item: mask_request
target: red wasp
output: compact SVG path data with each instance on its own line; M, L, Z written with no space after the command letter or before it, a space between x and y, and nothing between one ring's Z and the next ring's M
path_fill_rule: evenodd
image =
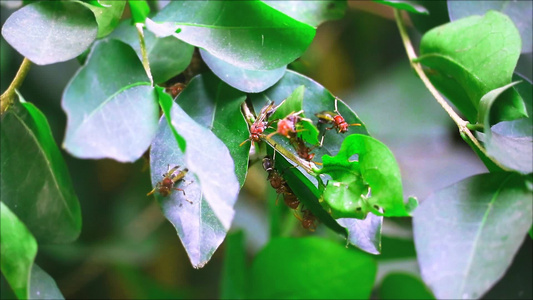
M171 194L172 190L177 190L183 192L185 197L185 191L182 189L174 187L175 184L183 179L187 173L189 169L185 168L183 170L179 170L179 166L172 167L174 168L169 168L166 174L163 174L163 180L157 183L153 190L152 190L146 195L148 196L152 194L157 190L161 196L165 197ZM192 204L190 200L187 199L185 200Z
M316 223L314 222L318 219L312 213L309 209L303 209L301 210L303 213L303 217L300 216L295 213L295 217L301 222L303 228L304 228L310 231L314 232L317 227Z
M299 157L307 161L312 161L315 155L314 153L309 153L315 148L310 148L305 145L305 143L302 138L298 137L294 137L296 138L291 139L291 141Z
M264 131L268 126L268 121L266 121L275 111L277 107L275 107L275 103L271 101L271 103L263 107L260 112L259 115L255 121L250 127L250 134L249 138L241 143L240 146L244 145L248 141L254 142L259 142L260 138Z
M337 106L337 98L335 98L335 108L334 112L325 111L315 114L318 118L318 122L324 124L332 124L332 127L326 128L327 130L336 129L338 133L343 133L347 132L349 126L362 126L358 123L348 124L338 111Z
M291 139L296 136L297 131L296 129L296 125L299 121L303 119L303 118L299 115L303 113L303 110L300 111L291 113L284 118L278 121L277 126L277 131L270 134L268 137L270 137L276 134L280 134L290 139Z

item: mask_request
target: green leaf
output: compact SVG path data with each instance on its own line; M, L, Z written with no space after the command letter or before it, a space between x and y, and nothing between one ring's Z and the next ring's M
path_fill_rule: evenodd
M220 298L225 299L246 299L245 295L247 278L246 257L244 235L243 231L233 232L227 235L226 244L222 273Z
M31 269L37 252L37 243L35 239L26 227L9 208L2 201L0 204L0 259L0 264L2 273L5 277L16 296L20 299L27 299Z
M149 64L155 83L163 83L181 73L187 68L191 61L194 49L194 47L173 37L158 38L151 32L145 29L144 35ZM134 49L138 57L142 62L142 57L137 29L131 24L130 20L124 20L110 36L110 38L116 39L128 44Z
M32 103L20 103L16 101L2 116L1 123L1 172L0 177L1 199L24 223L32 233L39 241L47 243L57 243L73 241L77 238L81 230L81 217L80 206L69 176L67 167L54 140L48 123L44 115ZM20 95L19 100L24 101Z
M247 124L242 115L241 110L241 104L246 100L246 95L232 88L210 73L196 76L191 80L187 86L179 95L176 101L185 112L198 123L212 131L226 146L229 150L235 165L235 172L241 186L243 185L248 169L248 165L250 145L240 147L239 145L249 137Z
M31 271L31 276L29 290L29 295L28 299L64 299L64 298L52 277L43 270L36 264L33 264Z
M315 27L326 21L340 19L344 16L347 6L347 2L343 0L328 0L326 1L261 1L268 5L299 21Z
M409 16L415 26L419 31L423 33L437 26L450 22L447 9L447 0L434 0L430 1L420 0L413 1L412 2L423 6L428 12L428 14L411 13Z
M188 43L206 50L211 54L235 66L250 70L270 70L279 68L293 61L303 54L311 42L315 34L315 29L308 25L297 21L259 1L175 1L170 3L153 18L155 22L167 22L161 26L149 26L149 22L147 22L148 29L156 31L158 35L169 35L179 30L174 36Z
M346 248L331 241L315 237L309 237L300 239L286 238L273 239L255 258L252 265L248 298L275 299L288 298L311 299L315 298L322 299L369 299L376 274L376 264L373 258L366 254Z
M185 195L179 191L172 192L169 196L165 197L155 193L165 216L175 227L194 268L201 268L206 264L225 237L230 227L234 214L233 207L236 201L239 190L239 183L235 174L235 167L229 151L225 145L209 130L198 124L185 113L178 104L173 104L170 95L161 92L160 100L165 112L169 112L171 127L165 118L160 119L160 124L156 137L151 145L150 158L152 184L154 188L162 179L161 175L167 173L168 167L180 166L189 170L184 179L187 183L180 182L175 186L184 190ZM171 128L172 126L186 142L186 153L181 152Z
M136 23L145 23L145 21L150 12L150 8L146 0L128 0L132 16L133 22Z
M291 114L299 112L303 110L303 102L305 89L305 85L301 85L294 90L291 94L283 103L279 105L275 112L270 116L269 120L282 119ZM319 138L318 140L319 131L309 119L307 119L305 113L301 113L299 116L306 119L300 120L297 125L298 137L302 138L306 142L315 145L319 144Z
M520 37L518 31L511 20L503 14L490 10L484 17L473 16L438 27L428 32L423 36L420 47L421 55L418 61L431 68L427 75L435 85L446 97L452 101L471 123L482 120L477 120L477 113L479 102L483 95L494 89L509 84L520 53ZM519 94L514 89L500 101L506 110L495 112L494 122L517 119L526 116L525 106Z
M400 171L392 152L383 144L377 140L365 135L356 134L346 137L337 155L333 157L327 155L323 156L323 168L315 172L322 174L327 174L331 176L323 195L325 203L329 207L334 218L348 217L362 219L371 211L375 214L381 214L375 206L383 208L385 216L408 216L403 200L401 177Z
M112 32L119 23L121 17L125 7L126 1L108 0L102 0L100 1L90 1L90 3L86 5L93 12L95 17L98 24L98 31L97 38L101 38L106 36ZM93 3L97 3L99 5L94 5Z
M492 173L473 176L436 192L423 202L414 214L413 223L416 249L423 279L431 288L438 299L479 298L501 278L512 261L532 223L532 209L531 192L526 185L525 178L515 173Z
M95 45L85 64L76 74L67 86L63 95L62 105L68 117L66 136L63 145L75 157L98 159L107 157L123 162L132 162L139 158L145 152L155 135L159 116L159 111L155 89L151 87L144 69L136 54L128 45L116 40L105 40Z
M384 278L379 289L379 295L378 299L436 299L431 292L419 278L406 273L391 273Z
M397 9L404 10L411 13L429 15L428 11L424 6L420 5L415 1L403 0L372 0L375 2L389 6Z
M271 70L250 70L241 68L233 65L222 60L202 49L200 49L200 53L203 60L211 70L214 73L221 79L228 84L233 87L244 92L251 93L256 93L261 92L275 84L284 74L286 70L286 66Z
M482 97L480 103L478 120L483 121L484 129L484 136L482 136L488 156L498 161L504 166L525 174L533 173L533 140L531 136L507 136L494 131L490 126L490 119L494 111L493 106L496 106L497 100L513 86L521 82L514 82L502 87L491 91Z
M453 21L473 15L482 15L491 10L502 12L511 18L518 29L519 30L522 42L522 53L532 52L532 26L533 3L530 1L494 1L447 1L450 18Z
M36 64L43 65L66 61L76 57L88 48L97 36L98 26L93 13L81 3L57 1L41 1L23 7L12 14L3 25L2 34L6 41L21 54Z

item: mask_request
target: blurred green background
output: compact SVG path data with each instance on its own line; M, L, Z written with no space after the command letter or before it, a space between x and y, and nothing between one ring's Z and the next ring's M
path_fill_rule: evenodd
M390 9L367 1L350 1L344 19L325 23L319 27L315 40L306 53L288 67L312 78L348 103L366 124L370 133L390 147L400 164L405 196L416 196L423 201L431 192L472 175L487 171L475 155L459 137L457 128L427 91L410 68ZM147 161L142 159L133 164L123 164L110 160L79 160L62 151L70 172L82 208L83 226L80 238L73 244L40 246L36 262L53 277L66 298L217 298L220 294L225 248L224 242L206 266L199 270L193 269L172 225L166 221L154 199L145 195L151 189ZM267 185L266 174L259 164L253 164L239 198L232 231L244 230L248 264L269 239L268 209L282 209L272 205L276 193ZM76 59L68 62L45 66L33 65L21 89L26 100L35 104L47 117L58 145L62 143L65 132L66 116L61 107L61 95L68 81L80 66ZM382 283L388 287L378 290L383 278L390 272L402 272L419 277L409 219L385 219L383 231L383 254L378 257L378 277L372 299L398 298L394 275ZM532 241L527 237L507 275L484 298L532 298ZM23 59L2 38L0 48L1 91L6 89ZM290 218L281 225L290 227L281 230L290 236L319 235L343 245L342 239L324 228L309 234ZM13 11L2 6L1 17L2 24ZM2 277L2 296L9 292ZM421 37L413 32L415 42Z

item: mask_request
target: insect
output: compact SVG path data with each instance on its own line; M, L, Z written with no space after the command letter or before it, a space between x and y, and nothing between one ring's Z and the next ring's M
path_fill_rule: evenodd
M260 138L264 131L268 126L269 122L267 121L269 116L274 113L277 107L276 107L274 102L272 102L262 108L257 118L251 126L249 130L250 134L249 138L242 142L240 146L244 145L248 141L255 142L259 142Z
M284 196L284 201L287 206L292 209L297 209L300 204L300 202L294 194L290 193L285 193Z
M301 222L303 228L313 232L315 230L317 226L315 222L318 219L312 213L309 209L302 209L303 217L296 214L297 213L294 214L297 219Z
M183 83L181 83L179 82L165 88L165 90L166 92L171 94L172 98L176 98L185 88L187 86Z
M146 195L148 196L152 194L157 190L161 196L165 197L170 195L172 192L172 190L177 190L183 192L185 197L185 191L182 189L174 187L175 184L183 179L187 173L189 169L185 168L182 170L179 169L179 165L172 168L171 169L169 165L167 173L163 174L163 180L157 183L153 190L152 190ZM192 204L190 200L187 199L185 200Z
M338 133L343 133L347 132L349 126L361 126L361 124L357 123L350 124L346 122L344 118L339 112L337 108L337 98L335 98L335 108L334 112L326 111L321 112L314 115L318 117L318 122L324 124L332 124L332 127L326 128L327 130L336 129Z
M309 153L315 148L310 148L305 145L305 143L302 138L298 137L291 139L293 145L297 152L298 156L307 161L312 161L315 155L314 153Z
M293 209L295 209L299 206L300 202L294 194L291 189L286 182L281 176L274 168L274 160L268 157L264 157L263 160L263 167L268 173L268 179L271 185L276 191L278 193L278 197L276 199L276 205L280 193L284 195L284 201L286 205Z
M296 124L303 118L299 115L303 113L303 110L300 111L291 113L284 118L278 121L277 126L277 130L269 135L268 137L270 137L276 134L280 134L290 139L291 139L295 137L297 132L296 128Z

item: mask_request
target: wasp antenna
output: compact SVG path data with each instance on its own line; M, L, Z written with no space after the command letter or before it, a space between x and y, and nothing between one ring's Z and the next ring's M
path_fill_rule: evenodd
M335 108L335 112L339 113L338 110L337 104L338 100L338 98L339 97L335 96L335 103L334 101Z
M359 123L354 123L352 124L348 124L351 126L363 126Z
M323 163L319 162L314 162L314 164L319 165L323 165Z
M251 139L246 139L246 140L242 142L239 146L240 147L244 145L244 144L250 140Z
M266 139L267 137L267 139L272 137L274 135L278 133L277 131L273 132L271 134L267 135Z
M148 193L147 192L147 196L148 196L152 195L155 191L156 189L155 188L152 190Z

